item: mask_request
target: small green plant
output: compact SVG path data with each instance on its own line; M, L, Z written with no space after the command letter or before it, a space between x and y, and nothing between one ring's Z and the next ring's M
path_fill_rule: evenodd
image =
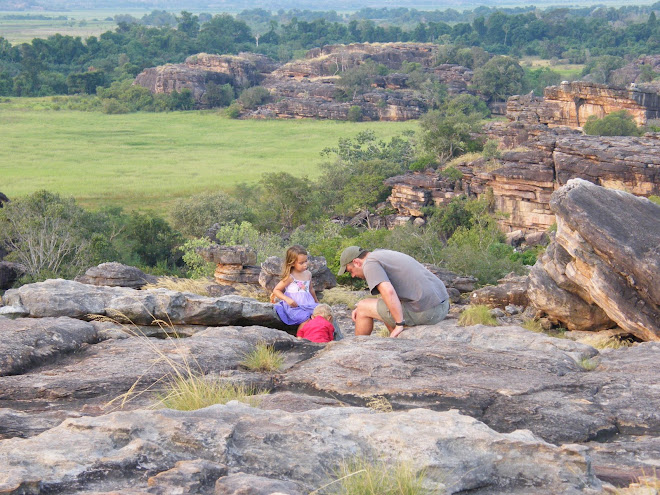
M360 106L354 105L349 108L347 116L347 120L351 122L358 122L362 120L362 109Z
M660 196L652 195L648 198L651 202L652 202L656 204L660 205Z
M241 111L241 105L235 102L231 104L225 109L225 114L228 118L233 119L237 119L240 117Z
M541 333L543 332L543 328L538 320L532 319L526 319L528 320L524 320L521 326L526 329L533 332L537 333Z
M501 152L499 148L499 141L492 139L486 141L483 147L483 156L488 159L495 158L501 158Z
M281 352L274 350L273 346L262 343L258 343L254 350L245 354L244 359L240 364L253 371L268 371L266 372L278 371L282 366L284 362L284 358Z
M166 386L164 391L159 397L159 405L166 408L187 411L194 410L217 404L225 404L232 400L236 400L247 403L252 406L257 406L265 393L253 387L229 383L211 379L202 375L181 375L173 378Z
M605 349L617 349L625 347L631 347L634 342L630 339L625 338L617 335L609 336L600 336L597 334L581 340L581 342L600 350Z
M325 494L342 495L420 495L428 493L423 487L426 474L424 470L416 471L410 462L404 462L400 461L393 465L389 462L381 461L372 461L364 457L357 457L342 461L334 473L335 480L313 492L309 495Z
M458 324L461 326L470 326L479 324L491 326L498 326L497 320L490 312L490 308L485 305L475 305L469 307L462 312L458 320Z
M596 369L599 365L600 363L598 359L596 358L583 358L577 363L583 370L588 371L592 371Z

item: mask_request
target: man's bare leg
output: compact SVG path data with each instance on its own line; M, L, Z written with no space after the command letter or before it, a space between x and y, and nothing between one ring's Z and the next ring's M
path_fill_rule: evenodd
M377 311L377 307L378 299L372 298L360 300L353 312L352 317L355 324L355 335L370 335L373 330L374 319L381 320L381 318Z

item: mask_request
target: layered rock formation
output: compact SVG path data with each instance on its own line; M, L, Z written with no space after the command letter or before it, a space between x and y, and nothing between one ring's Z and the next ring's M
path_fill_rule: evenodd
M528 295L533 305L572 330L596 330L616 325L642 340L660 340L660 220L660 207L649 201L621 191L602 188L583 180L574 179L554 194L550 204L557 218L557 233L555 239L530 273Z
M197 253L201 255L206 261L217 264L214 274L216 282L221 285L250 284L254 285L258 284L261 268L256 265L257 259L257 255L255 250L247 246L227 246L213 245L207 248L201 248L197 249Z
M184 64L173 64L147 69L137 76L135 83L148 88L155 93L169 93L175 90L190 89L197 103L202 106L207 83L228 84L242 88L259 84L270 90L273 101L245 114L254 118L321 118L347 120L351 106L360 106L362 120L384 120L399 121L419 118L427 109L427 104L417 91L410 89L407 83L408 75L395 73L376 77L372 90L349 98L339 98L336 84L342 72L355 67L370 59L392 70L399 70L404 62L417 63L431 78L447 85L450 94L465 93L473 71L461 66L449 64L434 66L437 45L421 43L369 44L332 45L310 50L303 59L280 65L264 56L243 53L237 56L199 54L188 58Z
M188 57L183 64L170 64L146 69L136 77L134 84L148 88L153 93L163 93L168 94L174 91L180 92L184 89L189 89L197 103L201 103L206 90L206 85L210 82L220 85L229 84L238 88L247 87L259 84L263 77L262 73L272 71L278 64L267 57L255 54L242 53L237 56L225 55L214 55L201 53L196 55Z
M545 88L543 99L528 95L511 97L507 103L507 116L511 119L532 124L546 124L550 126L559 126L582 127L591 115L599 118L616 111L624 110L631 114L638 125L645 125L648 120L660 117L660 95L657 90L634 85L626 89L588 82L578 81L574 82L564 82L560 85Z
M641 196L660 195L660 135L648 134L643 137L608 137L580 135L570 132L548 131L527 142L528 151L504 152L501 159L491 161L479 160L457 166L463 175L460 181L446 179L439 170L408 174L388 179L386 183L393 187L389 202L403 215L422 216L422 207L431 204L442 206L459 194L479 196L492 190L495 206L507 216L499 220L505 232L520 230L524 233L544 231L556 221L549 204L552 193L573 178L581 178L606 187L622 189Z

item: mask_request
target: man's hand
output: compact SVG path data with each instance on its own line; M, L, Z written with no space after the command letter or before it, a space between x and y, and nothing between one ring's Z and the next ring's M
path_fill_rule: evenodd
M395 338L399 336L405 329L405 327L401 325L397 326L396 325L394 329L390 334L390 338Z

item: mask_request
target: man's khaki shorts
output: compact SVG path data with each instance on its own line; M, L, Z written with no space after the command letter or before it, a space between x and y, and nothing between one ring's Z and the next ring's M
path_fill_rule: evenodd
M415 312L410 310L409 304L402 302L403 317L406 322L406 326L411 326L437 323L444 319L448 313L450 304L448 299L437 306L425 311L419 312ZM377 311L383 322L392 327L395 325L395 321L390 312L383 299L379 297L377 305Z

